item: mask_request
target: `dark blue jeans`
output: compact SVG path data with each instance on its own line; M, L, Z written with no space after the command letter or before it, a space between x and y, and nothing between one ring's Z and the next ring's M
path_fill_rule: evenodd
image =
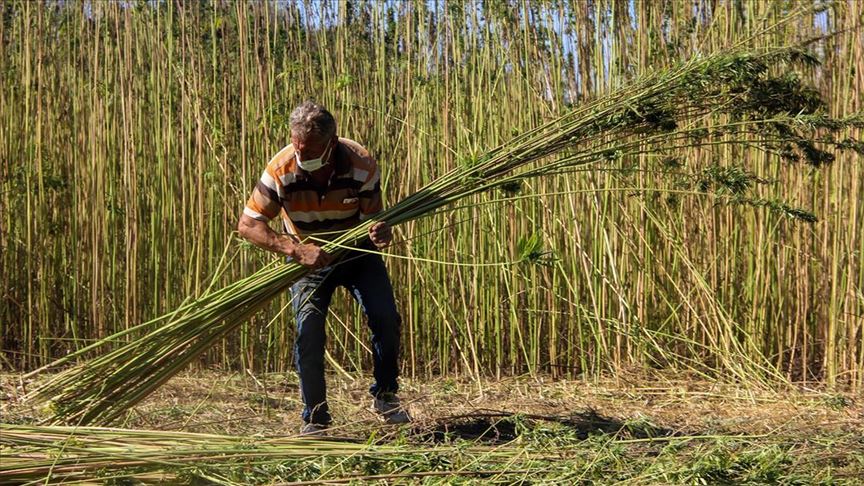
M326 399L326 387L324 371L325 321L333 293L338 286L345 286L361 307L367 317L372 336L374 371L374 382L370 389L371 395L376 396L383 392L398 392L398 383L401 319L397 311L391 283L380 255L357 252L350 252L337 263L311 273L292 285L292 302L297 324L297 336L295 346L295 362L299 376L301 395L305 405L302 416L306 423L327 424L331 421Z

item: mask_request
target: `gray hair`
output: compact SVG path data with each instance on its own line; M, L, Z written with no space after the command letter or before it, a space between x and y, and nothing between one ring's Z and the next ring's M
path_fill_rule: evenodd
M292 136L295 136L302 140L325 140L330 138L336 134L336 123L332 114L324 107L311 101L305 101L292 111L289 122Z

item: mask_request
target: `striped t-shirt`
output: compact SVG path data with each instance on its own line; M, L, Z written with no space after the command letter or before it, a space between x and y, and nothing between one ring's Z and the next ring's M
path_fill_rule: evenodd
M244 209L244 214L261 221L269 221L281 213L285 232L300 239L313 234L325 239L337 236L340 231L353 227L360 221L373 215L382 209L380 185L380 172L375 161L364 147L350 139L340 138L328 162L333 165L334 171L326 187L318 187L306 171L302 170L297 163L293 146L289 144L277 153L268 163Z

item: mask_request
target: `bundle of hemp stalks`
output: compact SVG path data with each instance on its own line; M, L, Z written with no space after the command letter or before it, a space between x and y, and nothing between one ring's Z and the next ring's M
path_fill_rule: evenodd
M223 435L167 431L80 427L37 426L0 424L0 449L4 450L3 460L0 464L0 484L41 484L49 479L56 483L108 481L120 477L127 482L135 481L169 483L181 476L208 484L238 484L217 475L241 468L273 464L286 465L326 457L344 457L383 458L421 453L408 447L373 446L369 444L317 439L310 437L295 438L239 437Z
M838 140L834 135L864 126L862 114L843 119L831 119L817 92L789 72L794 65L814 65L816 60L798 49L786 48L755 51L727 51L703 57L651 74L583 105L478 157L462 160L457 167L408 197L331 241L321 242L323 250L338 257L367 237L370 226L382 220L393 226L431 214L455 201L497 188L507 190L524 179L585 169L588 164L602 164L618 158L643 154L666 156L672 151L699 147L709 150L728 144L759 145L774 156L771 161L798 161L819 167L834 160L833 150L845 149L862 150L861 142L851 139ZM281 294L310 270L297 263L274 262L251 276L219 290L210 291L170 313L108 337L29 374L62 365L94 352L111 348L112 343L130 341L65 370L33 389L25 399L33 402L48 401L56 423L107 424L123 414ZM759 204L794 216L804 214L782 205ZM128 341L146 331L143 337Z
M499 466L506 463L523 475L526 469L536 470L537 474L548 473L548 463L568 457L560 451L553 455L516 447L473 445L389 445L330 438L297 437L234 436L176 431L141 430L94 427L70 427L0 424L0 449L4 452L0 465L0 484L86 483L91 484L114 481L124 484L173 484L177 483L208 484L276 484L280 475L296 476L309 471L309 462L331 457L337 463L348 461L397 461L399 473L373 479L406 479L417 473L422 478L430 457L451 458L456 454L470 458L470 473L506 476L509 472ZM344 467L331 467L321 471L319 479L361 482L363 478L348 477ZM450 470L454 474L466 474L466 469ZM448 471L438 469L434 474L444 474ZM413 463L419 466L420 470L410 468Z

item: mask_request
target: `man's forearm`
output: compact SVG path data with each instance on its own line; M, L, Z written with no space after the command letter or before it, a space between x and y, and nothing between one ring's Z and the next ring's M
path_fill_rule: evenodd
M276 233L265 223L253 219L252 221L246 220L245 216L238 226L239 235L256 246L266 250L285 255L294 256L295 243L290 237Z

